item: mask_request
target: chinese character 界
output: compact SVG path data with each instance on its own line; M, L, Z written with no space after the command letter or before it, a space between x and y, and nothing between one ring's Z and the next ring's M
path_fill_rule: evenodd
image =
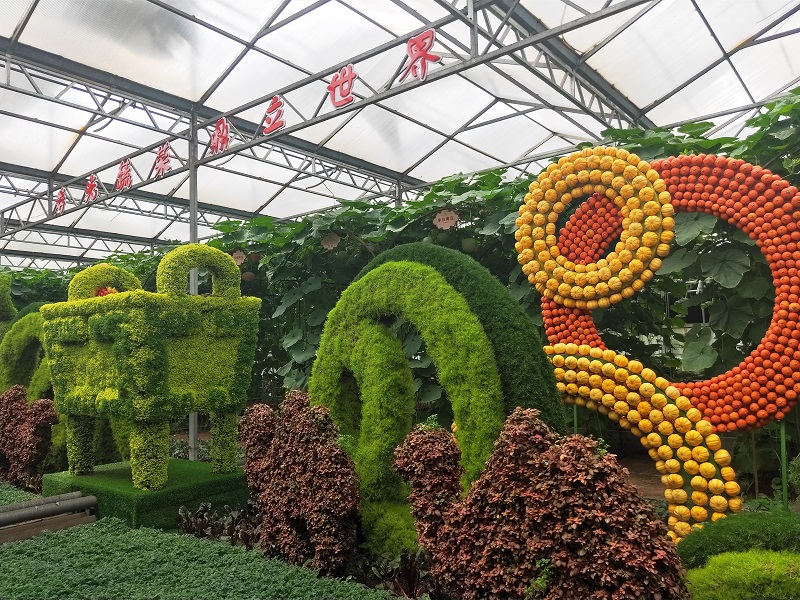
M211 138L209 148L209 154L214 155L222 152L227 149L229 144L230 129L226 118L223 117L218 120Z
M172 168L170 160L169 152L171 148L168 142L166 142L158 148L156 157L153 168L154 173L153 173L156 178L161 177L171 170Z
M84 203L88 203L92 202L97 199L98 191L97 182L97 178L96 174L91 174L86 184L84 199Z
M431 29L425 31L417 36L410 38L407 45L407 53L408 63L400 77L399 81L402 82L410 74L422 81L426 80L428 64L430 62L434 63L440 61L441 57L428 51L433 47L435 40L435 30Z
M354 81L358 78L358 74L355 72L352 64L348 65L332 76L330 84L327 87L331 102L335 108L341 107L353 102L354 98L352 92Z
M115 185L115 189L119 192L132 186L131 163L129 157L120 162L117 178Z
M276 95L272 99L266 110L264 131L262 133L267 134L279 130L285 126L285 121L282 119L283 115L283 100L280 96Z
M65 210L66 200L66 189L63 187L61 187L57 194L55 203L53 209L53 215L56 216L63 214Z

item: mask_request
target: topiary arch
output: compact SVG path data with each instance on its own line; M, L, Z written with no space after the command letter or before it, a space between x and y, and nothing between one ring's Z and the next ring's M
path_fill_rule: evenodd
M309 387L312 402L328 406L342 433L356 438L354 457L364 500L364 524L370 549L398 551L413 535L413 524L405 502L405 487L391 469L392 454L412 427L414 392L411 372L401 344L388 328L396 317L405 318L420 332L437 372L438 379L452 403L467 485L479 476L509 409L519 405L540 407L560 430L564 428L564 416L552 373L540 348L541 343L533 325L500 284L486 270L459 253L418 243L398 248L372 262L344 294L329 315L320 344ZM524 382L515 371L525 372L532 382Z

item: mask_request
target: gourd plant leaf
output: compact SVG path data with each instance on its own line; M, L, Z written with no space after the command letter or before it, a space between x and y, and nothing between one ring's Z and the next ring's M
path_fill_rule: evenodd
M714 216L704 213L686 213L682 212L675 215L675 241L679 246L683 246L696 239L703 234L711 233L719 220Z
M749 255L745 252L731 247L722 249L718 249L714 252L704 254L701 258L701 265L704 275L711 278L726 288L735 288L740 282L745 272L749 271L751 263Z

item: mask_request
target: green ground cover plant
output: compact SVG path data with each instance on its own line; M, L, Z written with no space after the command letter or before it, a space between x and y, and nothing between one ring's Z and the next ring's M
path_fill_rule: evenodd
M752 549L800 552L800 514L779 510L767 512L744 512L732 515L716 522L707 523L701 530L695 530L678 544L678 552L685 566L689 569L703 567L713 556L727 552L744 552Z
M339 600L381 600L390 598L388 593L337 580L318 578L313 572L272 559L265 559L259 553L226 544L144 528L131 530L121 520L102 519L94 524L76 527L55 533L46 533L34 539L0 546L0 563L3 569L0 579L0 596L5 600L52 600L68 598L90 598L94 600L154 600L217 600L221 598L228 600L303 600L312 599Z
M0 482L0 506L22 502L35 498L37 495L20 489L10 484L4 482Z
M692 600L795 600L800 597L800 553L778 552L759 550L752 550L748 552L732 552L718 555L711 558L705 567L689 570L688 579L692 593Z

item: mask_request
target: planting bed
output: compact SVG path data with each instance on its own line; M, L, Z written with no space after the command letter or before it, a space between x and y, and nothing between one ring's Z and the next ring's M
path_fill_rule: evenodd
M244 506L249 495L243 471L239 469L232 473L222 474L211 474L212 465L208 463L171 459L168 468L168 480L163 489L155 491L145 491L134 488L132 484L130 464L126 462L97 466L93 474L81 476L73 476L66 472L45 475L43 482L43 495L48 496L77 491L96 496L98 517L117 517L133 527L146 526L167 529L175 529L177 510L183 505L194 510L201 502L209 502L216 506Z

